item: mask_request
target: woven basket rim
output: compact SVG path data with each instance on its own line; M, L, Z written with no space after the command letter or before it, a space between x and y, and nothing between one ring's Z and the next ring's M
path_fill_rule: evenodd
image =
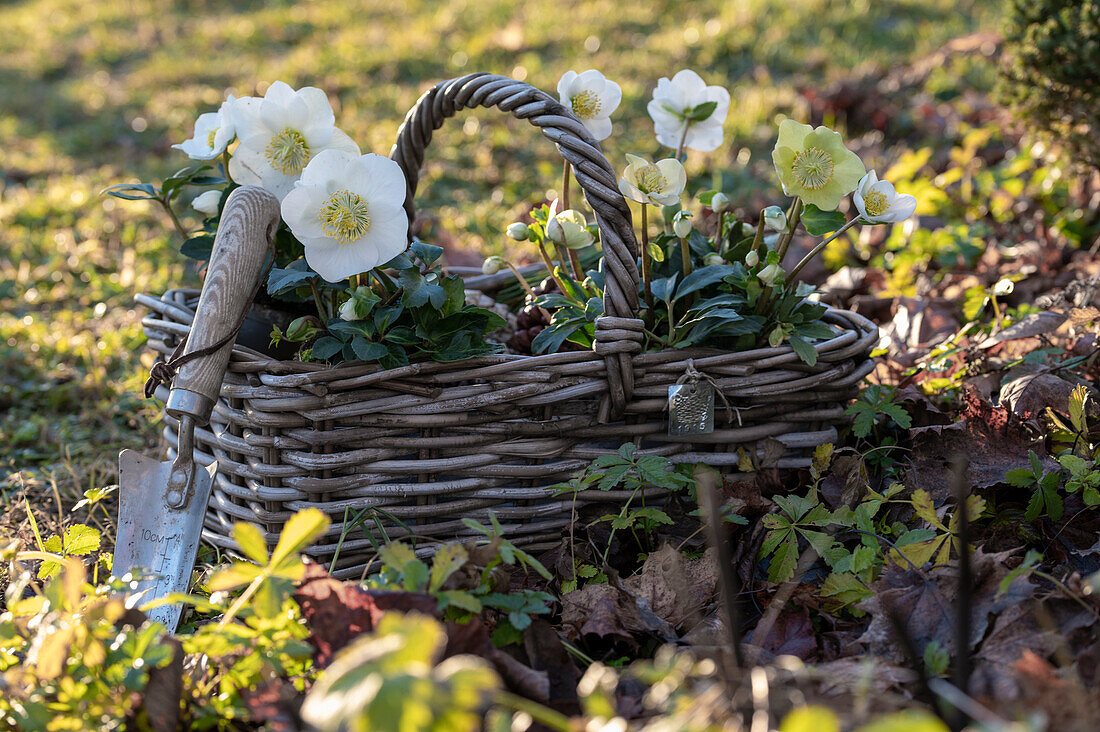
M259 371L267 368L289 377L296 375L302 377L304 383L344 380L359 376L369 376L384 380L431 371L466 370L476 366L492 366L500 364L522 364L531 369L566 363L577 363L604 359L593 351L567 351L550 354L531 355L507 353L493 354L452 362L418 361L404 367L384 369L376 364L359 361L343 362L337 365L279 359L234 343L233 361L247 361ZM769 367L798 356L791 345L785 343L780 346L737 351L706 347L680 349L668 348L634 354L631 359L636 365L650 367L692 359L705 365L706 359L722 358L725 364L745 362L749 365L757 359ZM811 344L819 355L878 336L879 327L861 314L827 305L827 310L822 319L841 329L837 337ZM143 294L137 295L136 300L153 311L145 319L154 318L155 312L187 330L195 311L179 304L189 299L197 300L201 291L195 288L171 288L159 297ZM856 333L855 342L837 344L838 339L845 338L845 333Z

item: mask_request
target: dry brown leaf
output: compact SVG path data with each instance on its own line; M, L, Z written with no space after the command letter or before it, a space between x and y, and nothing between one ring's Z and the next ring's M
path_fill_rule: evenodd
M900 614L919 653L929 642L936 641L951 654L954 648L955 610L958 569L957 562L926 572L889 566L871 587L875 595L858 606L873 617L859 641L867 652L903 664L908 662L893 631L888 614L892 608ZM970 648L975 647L983 638L993 617L1022 602L1034 593L1034 587L1026 576L1014 577L1002 594L999 584L1011 569L1004 562L1013 552L987 554L979 548L972 554L972 576L973 580Z
M1052 311L1044 311L1026 316L1019 321L993 335L980 343L977 348L988 349L1007 341L1037 336L1055 331L1066 321L1066 315Z
M832 695L856 691L863 689L876 693L900 690L917 680L917 675L915 671L874 656L861 656L844 658L821 664L817 664L813 667L824 681L820 688L821 694Z
M681 625L689 616L698 615L702 607L712 599L718 582L718 569L715 549L708 549L700 558L688 559L667 543L650 553L639 574L625 579L622 583L632 592L647 601L654 612L674 627Z

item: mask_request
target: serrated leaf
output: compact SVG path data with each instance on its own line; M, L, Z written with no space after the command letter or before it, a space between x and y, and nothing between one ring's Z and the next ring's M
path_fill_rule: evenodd
M612 528L618 530L624 530L629 528L635 523L635 516L631 514L621 515L612 517L611 524Z
M929 562L935 554L947 540L947 534L922 541L916 542L890 550L890 554L894 562L900 566L908 568L909 563L919 568ZM899 553L904 559L897 556Z
M671 525L675 522L663 511L654 507L645 507L636 510L632 513L638 518L647 520L658 524Z
M430 571L427 564L419 559L415 559L407 564L404 569L403 576L403 585L405 590L410 591L422 591L426 586L429 581L430 575Z
M232 533L233 539L247 558L260 565L268 564L269 556L266 542L261 531L255 525L244 522L238 522L233 526Z
M1042 511L1043 505L1043 491L1037 488L1032 495L1026 508L1024 516L1027 521L1034 521L1038 518Z
M788 341L795 352L803 362L810 366L815 366L818 356L816 349L807 341L799 335L790 335Z
M873 596L874 592L850 572L838 573L834 572L828 576L821 586L820 593L822 597L829 598L840 603L841 607L858 603Z
M82 524L74 524L67 528L64 537L64 553L68 555L86 555L99 550L101 543L101 535L98 529Z
M769 581L776 584L788 581L793 577L797 566L798 556L797 542L792 533L787 540L782 542L777 546L768 569L768 577Z
M1029 468L1019 468L1008 471L1005 476L1005 481L1009 484L1016 487L1027 487L1036 483L1036 477Z
M429 592L435 592L441 588L445 582L467 562L468 556L466 550L458 543L448 543L441 546L436 552L433 558L428 587Z
M477 597L464 590L446 590L438 593L438 595L446 600L446 606L453 606L472 613L480 613L483 609L483 605Z
M218 571L206 582L207 588L212 592L232 590L250 583L263 574L263 569L253 564L242 562L235 562L230 566Z
M279 541L271 554L270 564L275 567L281 564L286 560L298 554L318 537L324 533L331 523L330 519L320 510L313 508L297 511L286 523L280 535Z
M942 530L946 530L936 513L933 501L929 493L923 489L916 489L911 496L911 503L917 515L926 522Z
M1071 424L1078 433L1083 433L1087 431L1087 420L1085 406L1088 396L1088 389L1083 385L1077 385L1071 394L1068 408Z

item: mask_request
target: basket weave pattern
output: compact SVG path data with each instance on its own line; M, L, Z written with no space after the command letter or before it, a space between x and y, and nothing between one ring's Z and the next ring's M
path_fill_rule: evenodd
M876 326L857 314L831 309L824 320L837 328L837 337L815 344L819 362L807 367L789 346L732 353L703 348L642 353L635 246L629 211L616 186L615 173L583 126L554 99L522 82L476 74L439 85L424 95L407 117L391 156L403 166L408 184L406 207L410 213L424 148L443 120L466 106L496 106L540 127L571 163L600 226L607 278L605 316L598 324L595 350L532 356L502 354L453 363L423 362L388 370L364 362L338 365L281 361L237 344L209 427L196 430L196 459L220 464L202 535L221 547L234 547L229 530L238 519L258 524L272 545L286 520L297 510L315 506L334 519L328 534L309 552L327 565L338 551L336 576L357 577L374 555L373 543L358 529L345 532L345 521L357 515L366 528L384 526L385 536L444 540L471 535L461 518L486 519L492 509L516 544L538 549L558 541L577 506L571 496L555 497L545 486L566 480L593 459L634 441L642 452L668 456L677 462L703 462L735 475L742 454L779 456L775 468L808 467L814 447L835 440L845 405L874 364L866 357L878 337ZM728 402L718 399L714 434L668 437L667 390L692 366L711 380ZM199 291L174 289L160 297L138 296L151 311L142 322L151 348L166 357L189 332ZM578 502L625 500L628 494L594 491L578 494ZM176 425L166 416L165 435L174 447Z

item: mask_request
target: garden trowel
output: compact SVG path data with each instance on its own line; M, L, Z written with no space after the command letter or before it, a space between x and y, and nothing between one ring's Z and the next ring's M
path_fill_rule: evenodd
M119 455L119 518L112 573L118 578L132 571L141 578L135 593L141 593L140 605L175 592L187 592L217 465L198 466L194 458L194 429L209 422L231 354L234 335L248 309L272 247L271 241L279 220L279 201L269 193L253 186L235 189L224 206L196 313L165 407L165 412L179 422L176 460L161 462L127 449ZM166 625L170 633L176 628L183 607L177 602L149 609L149 617Z

